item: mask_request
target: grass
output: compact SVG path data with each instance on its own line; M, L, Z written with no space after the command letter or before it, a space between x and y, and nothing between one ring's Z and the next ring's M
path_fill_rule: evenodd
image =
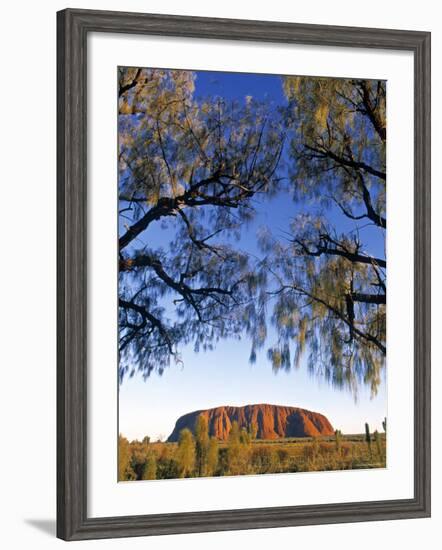
M216 469L212 472L211 476L250 475L273 473L285 473L382 468L386 468L386 434L380 434L379 445L373 439L369 447L364 434L343 435L338 439L334 436L323 436L315 438L289 438L274 440L254 440L236 450L233 467L232 455L228 442L219 441L218 446L218 459ZM176 463L178 443L154 442L148 445L149 452L154 454L156 461L156 479L167 479L179 477L179 467ZM138 469L135 463L144 459L139 450L140 442L132 442L128 445L139 451L136 459L137 452L132 454L132 466L134 471L142 471L142 463ZM142 479L137 475L125 479ZM197 477L195 472L186 477Z

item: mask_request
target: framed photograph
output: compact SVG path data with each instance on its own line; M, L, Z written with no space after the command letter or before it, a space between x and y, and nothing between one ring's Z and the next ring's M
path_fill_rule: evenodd
M430 516L430 33L420 32L67 9L57 14L58 254L57 535L72 540L424 517Z

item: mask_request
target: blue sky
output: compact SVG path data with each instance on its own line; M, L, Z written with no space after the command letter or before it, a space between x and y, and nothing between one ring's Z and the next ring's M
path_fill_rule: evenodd
M155 439L160 436L167 437L171 432L178 417L190 411L223 405L243 405L255 403L265 403L298 406L325 414L335 427L346 433L361 433L367 421L372 429L382 430L381 422L386 415L386 392L385 381L381 384L377 397L371 398L369 389L361 388L356 402L348 391L335 389L324 382L310 376L302 363L298 370L274 373L266 356L267 346L259 353L255 364L249 364L250 342L245 338L221 341L214 351L194 353L191 345L180 349L184 365L172 365L160 376L154 372L145 382L141 375L135 375L132 379L126 378L119 389L119 431L130 439L141 438L147 435ZM277 106L285 103L281 78L277 76L234 73L198 72L195 84L195 96L203 98L218 95L228 100L235 99L240 100L248 96L261 100L265 99ZM261 227L269 227L276 236L283 237L291 219L299 212L307 209L309 205L295 205L288 193L283 192L270 199L265 197L255 202L256 216L242 233L239 246L250 253L260 255L255 235ZM366 249L375 254L383 254L383 239L369 228L362 228L361 233ZM173 233L173 220L165 231L158 223L149 228L149 235L142 238L163 245ZM330 220L337 228L348 229L348 224L337 211L330 211ZM268 342L269 346L276 341L274 331L270 328Z

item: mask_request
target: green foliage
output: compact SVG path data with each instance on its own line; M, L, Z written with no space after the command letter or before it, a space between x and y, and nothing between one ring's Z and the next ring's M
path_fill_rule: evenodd
M384 81L303 77L285 77L283 86L289 105L276 111L268 102L258 102L251 98L244 102L226 101L221 98L200 99L194 96L195 75L192 71L128 68L119 69L119 198L122 233L119 240L119 328L120 378L139 370L147 377L154 370L161 374L171 361L181 362L181 347L191 344L195 352L213 349L219 340L247 335L251 341L250 362L256 361L257 351L267 344L269 322L273 324L278 338L268 346L267 355L274 370L297 368L304 355L310 372L339 388L348 388L356 395L360 383L370 386L373 395L377 392L385 365L386 341L386 258L367 249L364 239L366 224L385 241L386 217L386 85ZM256 198L263 194L270 197L287 188L292 192L295 210L308 201L308 213L294 216L286 240L263 231L259 238L264 258L256 259L236 246L244 227L255 215ZM165 228L166 243L155 242L155 229ZM337 230L331 221L341 215L345 230ZM205 449L198 447L197 470L204 467L200 459Z
M207 457L207 476L214 476L217 472L219 457L219 447L217 439L211 436L209 443Z
M122 378L134 363L147 377L154 369L161 373L171 360L181 361L179 350L182 345L193 343L195 351L212 348L220 338L238 335L255 316L253 298L262 282L248 256L227 242L230 237L238 238L243 225L254 216L254 196L258 193L273 194L277 189L279 179L277 171L284 140L284 128L280 117L272 116L269 105L250 100L246 103L217 100L196 100L193 96L195 75L191 71L120 68L119 151L119 196L121 223L126 230L119 239L120 277L119 288L120 372ZM158 227L158 221L173 235L165 247L141 246L142 241L150 243L152 227ZM175 316L171 319L165 315L165 303L175 305Z
M244 428L242 428L240 432L240 437L239 435L240 441L240 443L245 446L249 446L250 445L252 440L250 432L248 431Z
M253 447L251 455L251 459L252 471L259 474L270 473L274 473L277 469L279 454L278 456L277 451L270 446L262 445Z
M143 475L148 457L151 453L150 444L150 439L146 436L141 442L137 440L131 442L130 445L131 456L130 457L130 462L131 468L135 475L136 479L139 479L143 477Z
M288 450L284 448L279 448L277 449L276 450L276 456L274 457L274 461L278 468L278 471L284 472L288 470L290 463L290 454Z
M120 433L118 444L118 481L123 481L128 480L135 479L135 474L131 466L131 453L129 441L124 437Z
M249 426L249 431L250 437L252 441L256 439L258 434L258 424L254 421L252 421Z
M178 447L176 454L176 458L179 472L179 477L191 477L194 472L195 466L195 444L192 432L186 428L180 432Z
M250 447L250 439L246 430L240 430L238 422L234 421L232 424L229 434L227 448L227 455L228 471L229 475L238 475L242 473L246 473L249 459Z
M206 465L202 477L279 473L385 467L385 435L374 432L377 453L372 453L367 443L366 434L352 435L343 435L339 430L332 436L325 436L313 438L291 438L268 441L255 440L248 443L241 439L241 430L232 425L231 436L228 441L219 441L213 437L209 439ZM174 479L182 477L199 477L196 459L196 443L190 430L182 430L179 443L150 443L148 447L143 447L143 442L137 441L128 442L126 438L120 435L120 445L126 456L125 468L119 474L119 480L123 481L149 479ZM338 449L336 437L339 441Z
M381 438L380 435L377 430L374 433L374 438L376 446L377 452L379 459L382 459L383 454Z
M335 436L336 450L339 454L341 450L342 438L342 433L339 429L335 430Z
M157 479L175 479L180 477L180 472L178 463L175 459L171 458L161 458L157 464Z
M311 448L312 452L313 459L316 459L320 452L320 448L319 439L318 437L314 437L313 439Z
M386 214L386 155L385 82L303 77L286 77L284 87L289 104L286 116L288 127L293 130L290 152L293 160L291 171L293 198L299 204L309 200L309 212L317 210L318 214L300 214L293 219L287 245L266 233L261 240L262 249L269 254L264 267L273 277L275 302L272 319L278 333L278 340L267 352L275 371L299 366L301 357L308 351L307 364L311 373L324 378L336 387L349 389L356 394L359 383L368 384L375 395L385 364L386 296L386 260L367 251L362 238L364 225L369 224L385 242ZM345 232L336 230L330 222L331 211L339 212L350 228ZM263 340L253 347L263 345Z
M142 477L143 480L155 480L157 475L157 464L155 455L153 453L149 453L149 454L146 461L143 472Z
M371 441L371 437L369 425L368 423L365 423L365 438L367 445L369 449L370 455L372 454Z
M380 217L385 214L386 122L386 83L382 81L307 77L285 77L284 88L289 102L288 123L297 131L291 142L291 152L297 162L293 168L292 177L299 185L293 190L297 198L302 199L306 197L322 200L325 207L329 207L332 197L349 208L348 213L356 217L361 215L368 219L375 213L366 210L367 205L358 183L359 177L364 177L372 189L374 199L372 206ZM380 219L374 219L374 223L381 223Z
M234 420L232 423L229 431L228 440L229 443L235 444L240 442L240 430L238 421Z
M203 415L199 415L196 421L195 428L195 440L196 462L196 471L198 476L201 477L207 475L209 443L209 434L207 418Z

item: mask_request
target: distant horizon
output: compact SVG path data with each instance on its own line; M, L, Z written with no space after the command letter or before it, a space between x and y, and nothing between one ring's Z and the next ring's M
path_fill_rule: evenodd
M244 339L237 341L227 340L219 342L216 351L195 354L191 346L187 346L183 351L184 366L172 365L161 374L153 373L144 381L140 373L124 380L119 389L119 432L130 440L141 439L147 435L153 440L166 439L172 432L178 418L191 412L225 406L245 406L249 404L267 403L275 405L297 407L322 414L327 417L334 427L348 434L362 433L366 421L373 430L382 431L382 421L387 415L385 374L376 396L371 396L370 389L362 385L358 391L357 400L347 391L334 388L326 382L310 376L304 363L298 369L274 373L268 364L264 352L258 353L256 364L250 365L248 361L249 343Z
M290 404L263 402L250 403L244 404L220 404L216 406L203 407L188 411L178 416L172 428L167 435L161 438L161 441L167 441L173 432L177 422L181 418L187 416L191 416L197 413L210 411L223 408L236 408L259 407L277 407L295 409L302 411L321 415L327 418L335 429L340 429L343 435L359 435L365 433L362 425L360 431L347 431L335 426L333 422L329 417L326 412L319 410L314 410L296 405ZM130 441L135 440L142 441L143 438L147 436L154 442L160 439L158 436L164 434L156 434L156 436L152 436L147 433L140 434L138 437L130 437L128 438L126 433L120 431L120 435L127 437ZM382 431L382 418L379 424L370 426L372 432L375 430Z

